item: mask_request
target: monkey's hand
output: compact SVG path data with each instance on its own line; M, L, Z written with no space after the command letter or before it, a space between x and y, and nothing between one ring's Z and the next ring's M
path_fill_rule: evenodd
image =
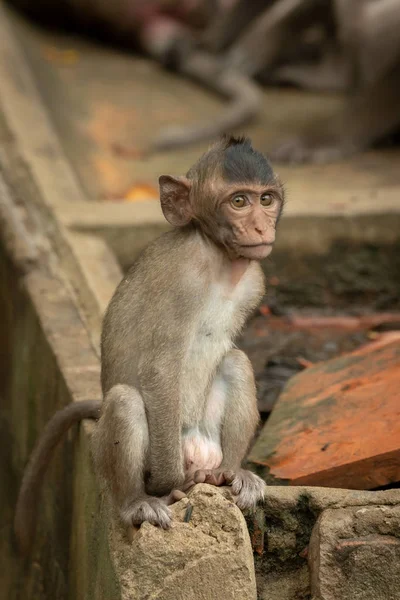
M264 500L266 484L260 477L248 470L240 469L235 471L223 469L216 469L212 470L205 470L197 471L194 476L195 483L206 483L218 486L227 485L231 486L232 492L235 498L235 501L239 508L243 509L248 508L254 508L258 502Z
M193 469L187 471L185 479L182 485L179 489L184 495L194 487L198 483L205 483L217 486L229 485L230 481L229 477L231 477L232 471L224 471L223 469L199 470Z
M198 470L194 473L193 478L194 484L199 483L206 483L210 485L218 486L229 485L232 480L231 478L233 471L221 469L213 469L209 470Z

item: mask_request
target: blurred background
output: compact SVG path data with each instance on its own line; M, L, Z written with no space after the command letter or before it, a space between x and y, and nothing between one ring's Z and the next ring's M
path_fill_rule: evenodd
M155 176L160 172L183 172L215 136L226 131L239 131L251 135L256 146L283 164L331 163L380 144L386 146L395 141L398 124L400 41L397 33L400 24L399 3L395 0L220 0L65 0L56 3L49 0L10 0L9 5L19 10L11 15L17 34L65 149L89 197L97 200L134 199L157 196ZM355 158L351 179L364 167L367 175L376 164ZM303 177L314 177L317 186L324 171L305 169ZM292 170L282 172L293 182ZM383 159L377 159L377 167L388 164Z

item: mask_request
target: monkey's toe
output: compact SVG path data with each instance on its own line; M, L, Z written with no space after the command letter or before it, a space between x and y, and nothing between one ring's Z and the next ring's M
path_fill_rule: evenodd
M135 526L139 526L144 522L148 522L154 525L167 529L171 526L171 513L166 503L163 499L154 497L148 497L132 504L124 515L125 520Z
M185 491L175 489L167 496L164 499L167 505L170 505L175 503L181 500L186 497L186 495Z
M232 492L236 498L236 503L239 508L243 509L250 508L254 508L258 502L264 500L266 484L262 479L250 471L244 470L240 470L236 474L231 484L232 488Z
M209 470L199 470L195 472L194 477L194 483L205 483L216 486L222 486L227 482L226 478L226 474L223 470L215 469Z

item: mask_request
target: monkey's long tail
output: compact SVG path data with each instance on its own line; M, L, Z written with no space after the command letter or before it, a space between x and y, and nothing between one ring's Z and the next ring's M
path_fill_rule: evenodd
M84 419L99 419L102 401L88 400L75 402L56 412L47 424L42 434L39 438L32 452L23 476L17 501L14 522L14 530L19 550L24 556L28 553L32 545L36 527L38 502L42 486L44 476L53 454L55 448L61 440L64 434L75 424Z
M230 101L220 114L212 121L190 126L169 126L159 133L157 137L150 145L149 152L178 148L198 142L211 139L224 133L228 133L239 126L243 126L257 115L260 109L261 97L258 86L247 76L234 69L223 67L217 58L200 51L196 51L189 55L180 65L178 71L202 84Z
M141 27L139 34L141 46L145 53L163 64L173 68L179 73L198 82L223 97L228 99L229 103L213 121L189 126L170 126L161 131L148 147L143 149L145 154L182 147L201 141L210 139L243 125L257 115L260 109L261 95L259 88L247 75L229 67L219 57L199 49L192 31L173 19L166 19L165 15L156 15Z

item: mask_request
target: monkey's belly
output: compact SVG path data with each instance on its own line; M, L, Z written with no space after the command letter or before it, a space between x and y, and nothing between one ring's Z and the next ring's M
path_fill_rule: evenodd
M186 472L192 472L196 470L209 469L215 469L219 467L222 461L223 456L221 447L219 442L212 439L198 431L192 431L183 436L183 445L184 467Z

